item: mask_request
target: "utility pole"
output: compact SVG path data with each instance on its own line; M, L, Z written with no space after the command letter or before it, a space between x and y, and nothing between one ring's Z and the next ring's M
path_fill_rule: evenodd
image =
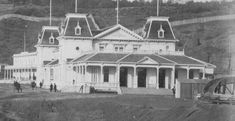
M117 9L116 7L117 11L117 13L116 20L117 18L116 22L117 26L119 23L119 0L117 0Z
M78 5L77 7L78 2L79 1L75 0L75 13L79 12L78 11L77 9Z
M49 25L51 26L52 22L52 0L50 0L50 21Z
M157 16L159 16L159 0L157 0Z
M26 36L27 24L23 27L25 27L24 30L24 39L23 44L24 52L26 52Z

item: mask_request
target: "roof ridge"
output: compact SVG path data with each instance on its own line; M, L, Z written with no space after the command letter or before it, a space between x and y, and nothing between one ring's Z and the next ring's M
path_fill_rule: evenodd
M184 56L199 62L205 64L205 66L210 65L211 65L216 68L216 66L212 64L205 62L195 58L185 55Z
M172 60L166 58L162 56L155 53L152 55L154 55L167 60L173 62L174 64L178 64L178 63Z
M122 60L129 56L130 55L134 53L130 53L126 55L120 59L115 62L118 63Z

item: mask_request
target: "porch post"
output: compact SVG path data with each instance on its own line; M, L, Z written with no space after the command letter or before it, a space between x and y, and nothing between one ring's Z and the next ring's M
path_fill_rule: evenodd
M172 89L175 85L175 65L172 69L171 82L171 87Z
M204 66L203 71L202 79L206 79L205 74L205 68Z
M6 68L4 71L4 80L6 80Z
M87 83L88 80L87 75L88 77L87 70L87 65L84 65L85 76L84 74L85 78L84 79Z
M119 80L120 76L120 69L119 65L117 66L116 67L116 81L117 87L120 87L120 78Z
M103 83L103 77L104 79L103 70L103 64L99 67L101 67L100 78L100 83Z
M133 77L134 75L133 80L133 88L138 88L138 83L137 80L138 82L137 78L138 74L137 76L137 67L136 66L132 67L134 68Z
M10 70L9 78L11 81L12 74L12 70L10 68L9 72Z
M6 80L8 80L8 70L6 70Z
M187 67L187 79L189 79L189 75L190 69L191 68Z
M159 89L159 73L160 67L158 67L160 66L156 67L157 72L156 73L156 89Z

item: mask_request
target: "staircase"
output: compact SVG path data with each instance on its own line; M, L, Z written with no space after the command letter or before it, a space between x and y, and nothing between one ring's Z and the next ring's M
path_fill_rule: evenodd
M136 94L151 95L173 95L172 91L169 89L162 89L148 88L127 88L121 87L121 90L122 94Z

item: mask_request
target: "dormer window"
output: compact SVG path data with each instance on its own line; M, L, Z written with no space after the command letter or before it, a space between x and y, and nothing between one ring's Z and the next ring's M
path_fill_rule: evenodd
M78 20L77 25L75 28L75 35L81 35L81 27L79 23L79 22Z
M164 32L165 32L163 28L162 29L162 25L160 25L160 29L158 31L158 38L164 38Z
M54 44L54 41L55 39L52 32L51 35L49 38L49 44Z

